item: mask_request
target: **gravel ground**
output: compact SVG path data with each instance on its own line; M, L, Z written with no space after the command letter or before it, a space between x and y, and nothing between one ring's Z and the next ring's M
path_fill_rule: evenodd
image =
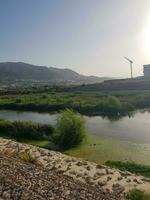
M141 176L138 176L129 172L110 168L106 166L75 158L61 153L40 148L31 145L23 144L10 140L0 138L0 199L26 200L30 199L55 200L91 200L119 200L123 199L124 193L134 188L142 190L150 194L150 178L145 178ZM20 158L23 153L29 153L36 160L35 164L23 161L25 160Z
M54 170L48 170L40 166L29 163L26 163L16 158L9 157L1 154L0 157L0 199L15 200L69 200L119 200L121 199L119 190L116 187L116 191L113 192L105 191L99 186L94 187L87 183L87 184L80 181L75 180L68 176L62 174Z

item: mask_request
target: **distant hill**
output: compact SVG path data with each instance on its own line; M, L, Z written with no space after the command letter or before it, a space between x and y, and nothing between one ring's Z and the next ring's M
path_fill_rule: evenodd
M105 77L87 76L82 75L75 72L69 69L61 69L50 67L33 65L21 62L7 62L5 63L0 63L0 83L6 84L9 83L17 83L21 82L28 83L63 83L82 84L102 82L102 81L110 79L110 78Z

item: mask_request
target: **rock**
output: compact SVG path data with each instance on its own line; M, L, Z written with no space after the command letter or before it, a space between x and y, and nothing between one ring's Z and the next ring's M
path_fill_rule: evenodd
M137 180L138 179L133 179L133 183L134 182L138 184L140 184L142 183Z
M107 179L107 181L109 181L113 178L109 176L108 176Z
M97 164L96 167L96 169L104 169L104 166Z
M68 157L67 159L63 160L67 163L71 162L71 161Z
M123 179L123 178L124 177L120 176L116 179L119 181Z
M143 178L140 180L146 182L150 183L150 178Z
M80 161L79 161L75 164L78 166L82 166L84 164Z
M89 165L85 168L89 171L91 170L91 167Z
M106 181L98 181L98 185L101 186L105 186L106 185Z
M131 173L126 171L120 171L120 173L119 171L120 175L124 177L131 176Z
M131 179L127 179L126 182L129 183L131 182Z

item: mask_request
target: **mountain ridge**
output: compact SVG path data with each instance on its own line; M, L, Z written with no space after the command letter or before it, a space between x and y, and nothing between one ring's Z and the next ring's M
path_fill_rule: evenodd
M81 83L83 84L90 83L94 83L101 82L105 80L112 79L107 77L88 76L82 75L68 68L64 68L64 69L52 67L42 66L35 65L22 62L1 62L0 65L0 83L6 83L4 84L11 83L22 82L28 81L28 82L55 83L73 83L77 84Z

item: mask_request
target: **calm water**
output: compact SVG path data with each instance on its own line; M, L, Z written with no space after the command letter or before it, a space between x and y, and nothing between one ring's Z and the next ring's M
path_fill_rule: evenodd
M129 117L127 116L117 120L113 120L113 121L106 118L103 118L100 116L89 117L85 116L87 129L91 134L95 134L101 136L106 136L127 141L129 141L137 143L149 143L150 145L150 113L148 112L138 112L133 115L135 116ZM1 110L0 113L0 118L2 118L10 120L25 120L44 123L49 123L54 125L58 116L58 114L48 114L44 113L28 112L22 112Z

